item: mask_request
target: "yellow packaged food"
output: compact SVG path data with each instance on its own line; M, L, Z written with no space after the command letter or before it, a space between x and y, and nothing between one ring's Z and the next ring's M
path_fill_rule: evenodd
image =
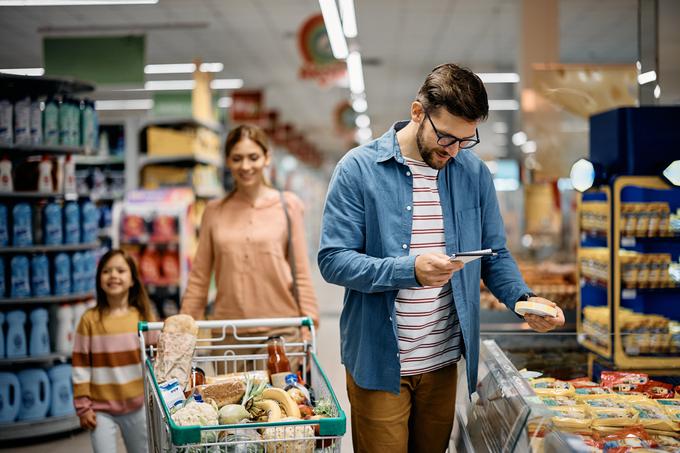
M581 399L582 403L592 408L597 409L624 409L628 408L626 401L616 395L595 395L585 398Z
M575 389L575 398L578 400L586 399L592 397L610 397L614 396L613 392L606 388L602 387L583 387Z
M535 393L539 396L572 396L575 394L575 390L572 384L552 378L531 379L530 383Z
M643 427L664 431L672 431L679 429L677 425L673 423L662 407L655 400L640 401L632 401L629 406L638 412L639 422Z
M580 430L589 429L591 424L592 420L587 408L584 406L562 406L560 407L550 407L554 414L552 420L555 425L558 429L575 430Z
M649 433L651 438L656 442L659 447L664 448L668 447L669 448L675 448L680 449L680 438L674 435L662 434L657 434L650 430Z
M570 397L562 396L542 396L540 398L546 406L550 407L550 408L563 406L568 407L580 405L580 403L575 399Z
M632 426L638 422L638 413L634 409L629 407L623 408L592 408L591 406L590 412L592 415L592 426L623 427Z

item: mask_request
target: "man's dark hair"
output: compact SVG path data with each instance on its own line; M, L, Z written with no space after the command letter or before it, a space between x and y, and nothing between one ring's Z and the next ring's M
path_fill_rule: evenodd
M488 97L483 83L480 78L469 69L450 63L435 67L426 78L418 93L416 100L422 104L426 112L431 112L440 107L444 107L450 113L455 116L461 117L469 121L485 120L488 116Z

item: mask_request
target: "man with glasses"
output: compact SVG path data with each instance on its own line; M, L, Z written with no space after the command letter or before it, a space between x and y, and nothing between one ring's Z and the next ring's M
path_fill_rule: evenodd
M466 357L468 389L471 394L476 388L479 347L479 282L481 277L495 296L513 310L516 301L525 300L556 306L530 292L506 247L504 230L491 174L485 164L470 150L480 142L477 125L488 116L488 99L483 83L474 73L451 63L436 67L427 77L410 109L410 121L398 122L379 139L351 150L339 161L330 183L324 211L318 262L323 277L329 282L346 287L340 324L342 360L346 368L347 386L351 407L352 435L355 452L443 452L447 448L455 413L457 363L462 356ZM554 319L526 314L525 319L534 330L546 332L565 323L561 309ZM451 254L491 248L497 254L467 263L449 259Z

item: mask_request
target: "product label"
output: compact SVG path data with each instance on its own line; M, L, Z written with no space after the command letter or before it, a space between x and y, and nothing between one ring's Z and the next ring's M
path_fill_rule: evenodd
M273 387L282 388L280 389L285 389L287 386L285 379L290 374L290 370L285 372L272 374L270 378L271 378L271 382Z

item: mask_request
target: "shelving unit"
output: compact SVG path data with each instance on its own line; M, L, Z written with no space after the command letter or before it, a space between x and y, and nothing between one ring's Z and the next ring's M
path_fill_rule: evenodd
M70 360L70 358L62 354L50 354L45 356L33 357L31 356L27 357L11 358L0 359L0 367L7 366L19 365L28 364L42 364L46 363L50 364L56 361L62 362L66 362Z
M17 247L12 246L0 248L0 254L18 254L25 253L58 252L69 252L89 250L93 249L99 246L98 242L94 243L86 244L72 244L50 245L25 246Z
M46 436L65 432L74 431L80 427L80 419L76 416L65 416L63 417L50 417L45 419L34 421L24 421L16 422L10 425L2 425L3 430L0 430L0 441L8 441L36 437Z
M39 305L48 304L56 304L78 302L96 297L94 293L82 293L80 294L72 294L61 296L28 297L26 298L0 298L0 306L15 306L27 304Z
M56 156L77 155L83 155L85 152L85 148L81 147L61 146L33 145L0 145L0 154L6 154L10 157L23 157L41 155L52 155Z

